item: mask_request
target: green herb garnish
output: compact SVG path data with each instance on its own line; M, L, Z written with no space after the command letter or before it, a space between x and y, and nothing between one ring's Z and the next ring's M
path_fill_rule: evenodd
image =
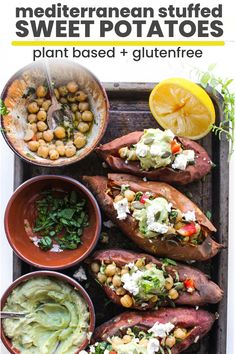
M88 214L86 210L86 200L80 198L75 191L70 192L63 196L58 197L51 191L42 192L42 197L37 202L37 217L33 231L38 233L42 237L39 242L39 247L44 250L49 250L52 246L52 239L59 244L61 249L76 249L81 242L81 238L84 229L88 224Z
M4 116L5 115L9 114L9 111L7 107L2 99L0 99L0 114Z
M213 133L218 136L219 140L221 140L223 134L229 142L230 146L229 159L234 151L235 119L235 94L228 88L233 81L233 79L225 79L214 75L213 71L216 65L214 63L208 67L208 69L206 72L196 69L195 70L199 80L200 84L205 88L209 85L213 88L213 92L217 92L217 91L221 94L223 98L223 102L224 120L220 122L218 126L213 123L212 128Z
M35 94L36 90L34 87L30 87L28 88L27 88L22 96L22 98L26 98L25 99L29 97L30 96Z
M212 217L212 213L208 210L206 213L206 216L210 221Z
M163 261L164 264L167 265L172 265L176 266L177 264L175 261L168 258L164 258Z

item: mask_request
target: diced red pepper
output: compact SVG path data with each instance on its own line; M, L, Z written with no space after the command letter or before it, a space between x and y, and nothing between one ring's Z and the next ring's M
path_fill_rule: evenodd
M195 288L194 281L191 279L187 279L184 281L184 285L187 290L189 289L190 290L194 290Z
M172 154L175 154L181 151L181 145L175 140L174 139L171 143L171 148Z
M197 229L194 223L190 223L183 226L183 227L177 230L177 234L178 232L181 236L185 237L188 237L193 235L196 234L197 230Z
M117 354L117 352L115 351L110 351L109 354Z
M140 203L145 204L145 202L151 197L149 195L143 194L140 200Z

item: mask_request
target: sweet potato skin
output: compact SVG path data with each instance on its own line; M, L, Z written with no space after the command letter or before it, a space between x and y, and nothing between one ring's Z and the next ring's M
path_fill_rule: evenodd
M223 298L223 292L218 285L208 279L206 275L199 270L183 264L177 264L176 266L170 265L165 267L166 271L174 278L176 270L179 275L179 280L182 281L191 278L194 282L196 290L192 295L187 292L183 292L175 302L175 304L179 305L200 306L209 303L217 303ZM131 262L136 262L137 259L144 257L146 260L155 264L161 269L163 264L162 260L158 260L152 256L146 254L118 249L116 250L104 250L98 251L90 258L86 260L86 263L90 264L95 261L104 262L108 261L115 262L116 265L121 267ZM120 298L110 287L103 285L104 290L109 298L116 304L121 305ZM133 309L145 310L154 306L156 304L150 303L148 307L143 307L139 305L134 305Z
M196 310L189 308L182 308L167 308L149 312L125 312L115 317L109 321L96 328L92 340L93 343L100 341L106 341L108 337L114 336L119 334L121 328L124 330L136 326L142 329L149 329L157 322L164 323L170 322L177 326L181 326L187 328L193 328L188 337L184 340L176 344L171 350L172 354L177 354L187 349L199 335L199 339L206 335L210 330L215 320L215 316L207 311L201 310Z
M149 253L163 257L168 257L177 260L194 260L201 261L209 259L216 255L223 246L214 241L210 236L211 232L215 232L217 230L197 206L184 195L171 186L161 182L145 182L137 177L123 174L109 174L108 178L101 176L84 176L83 180L92 191L108 218L112 220L128 237L142 249ZM109 184L113 184L119 186L123 184L128 184L132 190L146 192L151 191L168 199L168 201L172 203L174 207L179 208L183 213L189 210L194 210L198 221L203 228L207 236L201 245L196 245L196 246L189 244L183 245L172 243L158 239L151 240L144 237L139 231L137 223L129 214L125 220L117 220L117 214L113 206L113 200L106 192Z
M166 167L157 169L153 169L148 171L142 170L139 161L130 161L126 164L124 159L120 158L118 152L121 147L129 146L138 142L143 134L141 131L136 131L116 139L106 144L99 146L96 150L97 153L110 167L114 171L132 174L142 177L146 177L150 180L156 180L172 184L185 185L194 181L197 181L210 172L212 165L210 158L204 148L197 143L186 138L176 137L177 140L187 149L191 149L195 151L195 165L188 165L184 171L176 170L170 167Z

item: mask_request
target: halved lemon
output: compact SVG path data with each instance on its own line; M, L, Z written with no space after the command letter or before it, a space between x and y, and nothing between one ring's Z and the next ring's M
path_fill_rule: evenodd
M195 140L199 139L208 134L211 129L211 125L215 122L215 109L210 97L205 90L196 84L189 80L181 78L172 78L163 81L156 85L152 91L149 98L149 107L154 117L161 126L165 129L171 129L175 135L186 137Z

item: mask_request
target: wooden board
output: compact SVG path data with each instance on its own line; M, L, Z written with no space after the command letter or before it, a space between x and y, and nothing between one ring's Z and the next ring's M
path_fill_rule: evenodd
M219 313L219 318L210 334L200 342L194 345L185 353L204 354L226 354L227 304L227 272L228 264L227 257L228 235L228 180L229 176L228 169L228 143L224 140L219 141L213 134L209 134L199 142L208 152L216 166L211 173L202 180L179 189L188 195L205 213L209 211L212 215L212 220L218 231L216 237L217 241L224 244L225 248L211 261L193 264L208 274L225 292L224 298L219 305L206 307L211 311ZM132 131L157 126L148 108L148 97L154 84L150 83L104 83L110 102L110 122L102 142L104 143ZM105 175L109 170L104 169L96 154L92 153L89 157L82 161L73 165L54 169L38 167L27 163L15 157L15 188L28 179L36 175L51 174L60 174L70 176L76 179L83 175ZM83 284L87 289L95 305L97 324L99 324L124 310L106 300L103 291L92 279L88 279L87 283ZM98 248L105 248L120 247L137 250L135 246L121 234L119 230L113 228L109 230L104 229L109 235L109 244L98 243ZM14 279L34 269L14 255ZM209 88L208 91L214 103L218 122L222 119L223 115L221 97ZM72 277L76 267L63 271Z

